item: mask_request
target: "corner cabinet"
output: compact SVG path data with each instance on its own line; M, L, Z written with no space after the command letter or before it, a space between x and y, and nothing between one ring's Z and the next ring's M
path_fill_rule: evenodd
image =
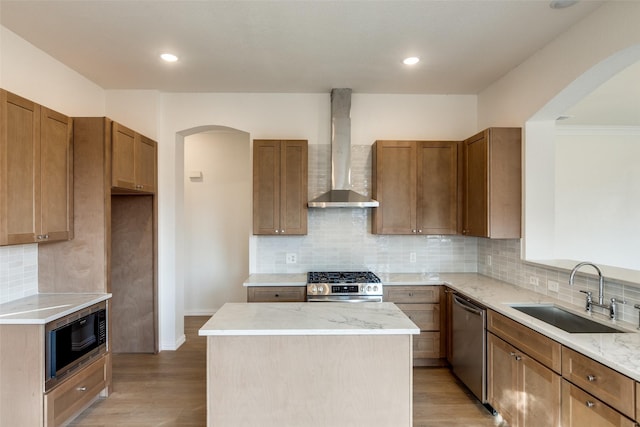
M66 116L7 91L0 89L0 165L0 245L8 245L68 240L73 237L73 168L72 119Z
M496 238L521 238L521 183L522 179L521 158L521 128L488 128L463 142L463 197L462 234L469 236Z
M254 140L253 149L253 235L302 235L307 234L307 207L308 191L307 187L308 171L308 144L306 140Z
M373 210L372 233L377 234L457 234L457 203L458 191L457 168L457 142L449 141L375 141L373 149L373 192L372 197L380 202L380 206Z
M137 192L154 193L156 189L156 166L157 151L156 142L116 122L112 122L112 187L124 190L132 190Z

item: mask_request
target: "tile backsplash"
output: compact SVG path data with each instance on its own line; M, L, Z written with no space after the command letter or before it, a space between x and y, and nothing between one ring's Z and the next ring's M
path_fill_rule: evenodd
M38 292L38 248L37 244L31 244L27 245L5 246L0 247L0 303L11 301L16 299L35 294Z
M502 240L478 239L477 252L477 269L478 273L495 278L538 293L554 297L577 306L583 306L585 302L585 294L578 292L582 290L592 291L595 298L598 294L598 279L594 276L576 275L573 287L569 283L569 271L549 268L536 264L524 262L520 259L521 253L520 239ZM618 319L638 325L639 312L633 306L640 303L640 284L615 282L606 278L604 292L607 304L611 297L623 303L619 304ZM558 284L558 292L549 290L549 282ZM603 309L595 307L592 312L606 314Z

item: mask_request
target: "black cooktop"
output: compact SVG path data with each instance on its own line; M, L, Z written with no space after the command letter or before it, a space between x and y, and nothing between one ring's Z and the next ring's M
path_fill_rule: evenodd
M307 283L313 284L316 283L379 283L381 282L378 276L371 272L366 271L364 272L308 272L307 277Z

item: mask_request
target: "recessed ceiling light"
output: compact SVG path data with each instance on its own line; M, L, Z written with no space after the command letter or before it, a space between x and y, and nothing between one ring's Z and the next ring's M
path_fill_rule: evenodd
M179 58L175 55L170 53L164 53L159 56L165 61L168 62L176 62L178 59Z
M403 63L406 65L414 65L416 64L421 60L417 57L408 57L403 60Z
M567 8L574 5L579 2L577 1L579 0L552 0L549 5L552 9L562 9Z

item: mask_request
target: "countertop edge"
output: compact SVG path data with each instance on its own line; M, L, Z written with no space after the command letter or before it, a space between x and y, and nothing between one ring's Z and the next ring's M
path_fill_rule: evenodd
M40 293L34 295L5 303L0 305L0 325L39 325L48 323L70 314L111 298L112 293ZM51 305L35 308L28 310L21 310L14 313L8 312L2 312L2 306L17 305L41 298L46 298L51 297ZM41 317L11 317L14 316L26 315L28 313L42 313L49 310L53 310L51 314ZM68 304L64 302L65 297L69 298L78 299L87 298L82 301Z

